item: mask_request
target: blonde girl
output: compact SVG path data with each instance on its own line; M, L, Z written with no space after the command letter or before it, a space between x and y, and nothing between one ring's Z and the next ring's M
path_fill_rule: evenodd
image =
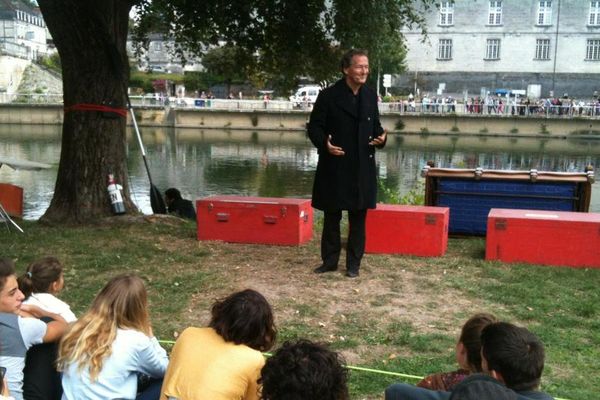
M64 392L63 399L126 399L147 398L148 393L142 393L138 396L138 374L148 376L157 380L150 389L159 390L168 362L167 354L153 335L148 312L147 293L143 282L138 276L125 274L115 277L97 295L90 308L71 328L61 342L59 349L58 366L63 372L62 383Z

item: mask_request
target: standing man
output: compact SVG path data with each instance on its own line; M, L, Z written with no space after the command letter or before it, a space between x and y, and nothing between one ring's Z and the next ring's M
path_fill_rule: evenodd
M367 209L376 207L377 177L375 158L375 148L382 148L386 142L386 133L380 124L376 93L365 86L369 71L369 62L365 50L354 49L347 52L341 60L341 70L344 76L332 86L320 92L310 116L308 132L311 141L318 150L319 157L313 189L312 207L324 211L324 220L321 247L322 264L314 270L317 274L336 270L341 252L340 223L343 209L348 211L349 229L346 256L346 276L353 278L358 276L365 245L365 223Z

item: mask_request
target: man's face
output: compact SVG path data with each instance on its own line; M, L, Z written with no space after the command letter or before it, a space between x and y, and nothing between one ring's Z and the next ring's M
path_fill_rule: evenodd
M3 288L0 292L0 312L11 313L15 313L19 310L24 299L23 293L19 290L17 280L15 275L10 275L12 276L7 277Z
M351 65L344 69L345 76L348 83L353 86L359 86L365 84L369 73L369 64L368 57L363 55L356 55L352 57Z

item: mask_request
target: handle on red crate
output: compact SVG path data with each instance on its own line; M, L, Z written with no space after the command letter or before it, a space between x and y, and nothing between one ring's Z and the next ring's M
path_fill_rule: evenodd
M428 225L436 225L437 221L437 219L436 215L432 214L426 214L425 217L425 224Z
M221 212L222 213L217 213L216 216L218 222L228 222L229 220L229 213L225 213Z
M277 218L276 216L268 215L264 215L263 218L264 223L269 224L276 224L277 222Z

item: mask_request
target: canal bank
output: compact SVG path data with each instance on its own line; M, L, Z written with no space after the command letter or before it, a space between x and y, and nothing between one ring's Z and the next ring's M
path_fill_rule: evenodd
M425 135L432 134L455 135L527 137L548 138L579 138L600 139L600 118L591 117L531 116L504 116L480 114L434 114L426 113L420 114L389 112L382 112L381 117L382 126L390 132ZM205 129L299 131L305 130L310 112L302 110L234 110L207 108L135 107L135 113L138 124L144 126ZM1 104L0 109L0 124L63 124L63 109L62 105Z

